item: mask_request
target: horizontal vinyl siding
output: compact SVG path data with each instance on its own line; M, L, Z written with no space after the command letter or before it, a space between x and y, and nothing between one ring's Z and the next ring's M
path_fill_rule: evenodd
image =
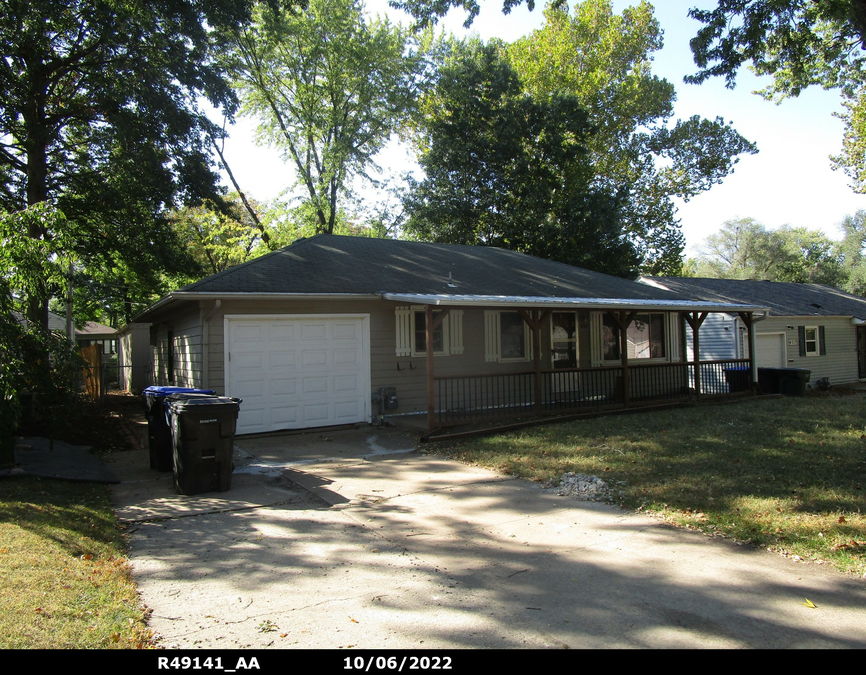
M858 381L856 329L851 323L850 317L782 317L766 319L755 324L756 334L784 332L787 346L787 367L810 369L810 384L814 384L818 379L827 377L832 385ZM825 336L826 355L810 356L799 356L798 326L824 326Z
M711 313L707 317L699 329L700 360L721 360L738 358L736 342L738 327L738 322L735 318L725 314ZM686 323L687 359L691 361L694 355L693 334L691 327Z

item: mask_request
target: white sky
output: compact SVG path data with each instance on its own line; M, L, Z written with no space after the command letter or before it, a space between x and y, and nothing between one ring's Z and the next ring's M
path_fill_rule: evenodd
M701 25L687 17L689 7L715 5L705 0L666 0L655 3L656 15L664 31L665 47L656 54L653 72L675 84L678 96L674 118L687 118L696 114L712 119L720 115L749 140L758 144L759 154L742 157L731 177L685 204L680 203L678 213L687 242L687 254L694 255L706 236L715 232L726 219L751 216L771 229L786 225L820 229L837 240L841 236L838 225L844 216L866 208L866 195L856 195L849 187L845 174L831 169L830 155L840 152L843 124L832 113L841 109L839 92L812 87L799 97L776 105L750 92L764 85L745 69L739 74L736 90L726 90L721 77L700 85L686 85L682 76L696 72L688 43ZM254 144L255 121L241 118L231 131L224 151L237 180L247 194L263 201L275 198L293 183L293 169L281 161L278 150ZM505 17L501 12L501 0L479 0L483 10L470 29L486 40L494 36L510 42L542 26L542 3L531 13L523 5ZM378 164L392 168L411 168L412 160L404 148L392 147ZM465 13L453 9L442 25L448 31L462 36ZM367 0L370 13L386 11L387 0ZM613 0L617 12L634 3L623 0ZM399 14L388 10L395 22Z

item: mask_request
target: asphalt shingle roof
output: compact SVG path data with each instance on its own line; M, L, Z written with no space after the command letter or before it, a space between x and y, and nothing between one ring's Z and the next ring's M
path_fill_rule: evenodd
M866 298L859 297L825 285L815 284L743 280L697 278L647 277L681 296L694 300L762 305L770 309L771 315L790 316L850 316L866 320Z
M615 298L673 300L680 296L628 280L494 247L454 245L333 235L318 235L297 242L286 248L229 269L180 289L184 293L230 293L364 294L397 293L488 295L593 298Z

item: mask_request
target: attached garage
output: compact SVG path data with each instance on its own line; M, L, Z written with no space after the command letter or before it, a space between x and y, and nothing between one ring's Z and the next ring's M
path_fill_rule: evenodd
M762 367L783 368L787 366L786 347L785 340L786 336L785 333L756 333L756 362L758 367Z
M367 422L371 417L370 332L370 315L227 315L224 319L225 333L226 395L243 399L238 420L237 434L243 434Z

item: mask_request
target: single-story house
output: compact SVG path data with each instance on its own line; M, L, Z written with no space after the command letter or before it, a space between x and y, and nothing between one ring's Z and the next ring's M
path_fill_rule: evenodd
M810 370L812 385L825 378L832 384L844 384L866 379L866 299L825 285L747 280L659 277L645 277L640 280L657 288L671 291L694 300L756 304L769 308L769 314L754 325L756 366L763 367L803 368ZM748 358L748 330L737 314L714 314L702 327L700 338L701 358Z
M722 372L727 368L750 369L747 358L698 364L685 358L684 325L699 325L712 312L736 313L749 325L762 306L688 300L670 291L498 248L326 235L317 235L174 291L135 317L134 322L149 324L154 384L208 388L243 400L236 433L241 434L375 421L391 415L420 415L430 433L444 427L506 416L559 414L729 393Z

